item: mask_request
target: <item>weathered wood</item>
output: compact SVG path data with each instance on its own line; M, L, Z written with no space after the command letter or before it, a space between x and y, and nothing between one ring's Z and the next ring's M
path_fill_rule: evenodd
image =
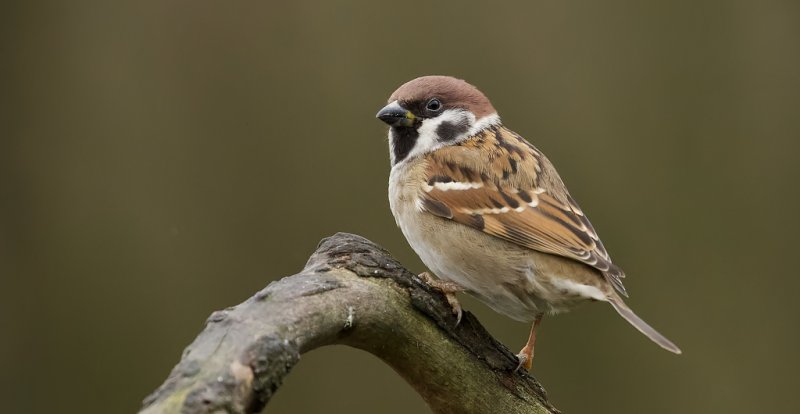
M548 413L559 412L548 403L543 389L535 379L524 372L514 372L517 362L514 354L490 336L473 315L466 311L458 327L445 298L403 267L384 250L361 236L339 233L322 241L301 273L275 281L240 305L211 314L203 331L187 349L163 385L145 399L142 413L252 413L261 411L303 353L329 344L346 344L374 354L388 364L410 384L436 413Z

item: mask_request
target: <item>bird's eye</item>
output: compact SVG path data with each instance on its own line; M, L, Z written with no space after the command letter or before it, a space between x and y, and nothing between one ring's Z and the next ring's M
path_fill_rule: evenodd
M426 109L432 112L434 112L438 111L442 108L442 104L441 103L438 99L434 98L430 100L429 100L426 105Z

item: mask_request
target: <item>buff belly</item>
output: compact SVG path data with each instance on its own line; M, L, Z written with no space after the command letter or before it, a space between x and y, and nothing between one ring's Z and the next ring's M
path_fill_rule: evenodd
M524 248L463 225L424 212L412 211L399 212L398 224L413 249L429 269L442 279L455 282L496 311L518 321L532 321L537 314L562 312L589 299L605 300L599 287L594 286L599 277L582 264Z

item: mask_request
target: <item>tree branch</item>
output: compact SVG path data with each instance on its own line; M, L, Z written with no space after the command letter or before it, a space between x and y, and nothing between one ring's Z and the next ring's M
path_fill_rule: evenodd
M339 233L322 241L301 273L273 282L242 304L211 314L204 330L184 352L181 360L161 387L145 399L142 413L259 413L280 386L283 379L304 353L325 345L346 344L374 354L388 364L410 384L436 413L558 413L548 402L543 389L534 378L523 372L513 372L518 362L513 353L491 337L472 314L466 311L458 327L449 306L441 293L432 289L403 267L384 250L361 236Z

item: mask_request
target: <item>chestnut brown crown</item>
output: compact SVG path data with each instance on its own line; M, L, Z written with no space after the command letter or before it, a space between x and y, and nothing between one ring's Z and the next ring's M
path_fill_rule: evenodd
M463 80L448 76L424 76L412 80L399 87L389 98L388 102L398 101L400 105L406 107L418 102L426 102L434 98L440 99L445 109L459 108L472 112L477 120L497 112L487 97L474 86Z

